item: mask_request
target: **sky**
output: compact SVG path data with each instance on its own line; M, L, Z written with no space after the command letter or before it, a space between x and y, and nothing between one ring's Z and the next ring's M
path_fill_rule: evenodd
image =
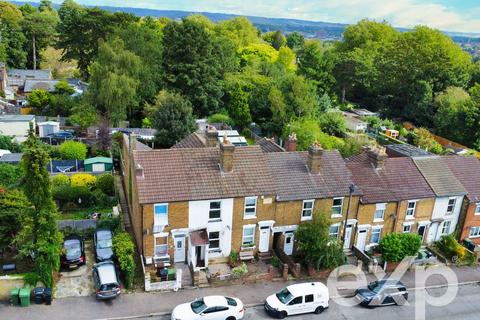
M75 0L79 3L87 5L98 5L145 8L164 10L180 10L202 12L230 13L234 14L281 18L291 18L307 20L346 23L354 23L363 18L368 18L378 20L386 20L395 27L411 27L421 24L447 31L452 31L474 33L480 33L480 0L240 0L116 0ZM60 3L63 1L57 0L52 2Z

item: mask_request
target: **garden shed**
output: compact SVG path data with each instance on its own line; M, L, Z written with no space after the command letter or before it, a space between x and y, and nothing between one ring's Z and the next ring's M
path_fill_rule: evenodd
M45 122L39 122L38 124L39 132L39 136L42 137L46 137L50 134L56 133L59 132L60 127L60 123L58 122L52 121L49 121Z
M111 171L113 167L113 162L112 158L102 157L93 157L95 158L90 158L85 160L84 163L85 172L102 172Z

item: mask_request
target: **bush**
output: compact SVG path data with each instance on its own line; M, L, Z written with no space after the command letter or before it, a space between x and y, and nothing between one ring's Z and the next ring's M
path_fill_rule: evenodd
M277 256L273 256L271 261L271 265L276 268L279 268L281 266L281 262L280 260Z
M115 235L113 239L113 250L119 265L122 273L124 277L124 283L126 288L132 288L134 280L135 274L135 247L133 242L130 236L127 232L122 232Z
M3 186L7 188L17 187L23 175L21 166L17 166L9 164L0 164L0 186Z
M235 278L240 278L247 274L248 272L248 268L244 261L241 265L236 267L232 269L232 276Z
M112 232L117 233L122 231L121 226L121 222L119 217L109 217L108 215L104 214L99 218L101 219L97 221L97 228L106 228L112 230Z
M60 145L58 149L62 159L67 160L85 160L87 155L87 146L84 144L80 142L72 141L66 141Z
M232 251L230 254L230 266L232 267L236 266L237 262L238 264L239 257L239 253L235 251Z
M405 257L412 256L416 256L421 246L421 238L419 235L410 233L390 233L385 236L380 242L380 247L382 254L383 259L388 262L398 262L402 261Z
M54 187L65 186L69 186L70 184L70 178L67 176L63 174L59 174L52 177L52 186Z
M0 135L0 149L7 150L8 150L13 153L16 153L21 152L21 148L19 144L14 141L13 137L9 136Z
M86 173L77 173L79 174L74 174L70 179L72 188L73 187L91 187L95 185L97 178L94 176L90 174Z
M361 153L362 149L363 146L368 144L368 138L363 138L365 139L360 138L357 136L353 137L348 137L344 140L344 144L339 150L343 158L348 158L358 154Z
M214 114L208 117L208 122L209 124L216 123L223 123L227 124L231 126L234 124L232 120L228 115L224 114L216 113L218 114Z
M84 207L88 207L94 204L95 198L93 194L88 187L84 186L80 186L62 185L53 188L53 197L61 207L68 206L66 205L70 203L76 206Z
M114 178L112 174L110 174L106 173L99 176L96 181L95 186L104 193L109 196L114 196L115 194L114 182Z
M320 126L322 131L330 135L340 137L344 136L347 129L346 126L346 121L343 115L339 112L325 112L320 116L319 120Z

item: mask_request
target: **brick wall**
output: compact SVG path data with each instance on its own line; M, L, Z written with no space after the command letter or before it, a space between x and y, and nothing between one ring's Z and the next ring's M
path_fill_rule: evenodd
M475 215L476 204L474 203L470 203L466 200L466 209L465 215L464 224L459 224L460 226L460 233L459 231L461 241L466 238L469 238L470 228L476 226L480 226L480 215ZM480 245L480 238L471 238L472 241L477 244Z

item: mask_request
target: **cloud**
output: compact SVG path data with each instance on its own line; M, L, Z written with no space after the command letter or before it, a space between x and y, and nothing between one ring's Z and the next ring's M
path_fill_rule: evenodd
M156 9L218 12L279 18L290 18L333 22L354 23L361 19L366 18L378 20L386 20L393 25L399 27L410 27L421 24L448 31L474 32L480 29L480 7L474 7L465 3L461 6L454 6L456 0L244 0L240 1L222 0L178 0L174 1L166 0L107 0L103 1L89 0L77 0L81 3L91 5L102 5L142 7Z

